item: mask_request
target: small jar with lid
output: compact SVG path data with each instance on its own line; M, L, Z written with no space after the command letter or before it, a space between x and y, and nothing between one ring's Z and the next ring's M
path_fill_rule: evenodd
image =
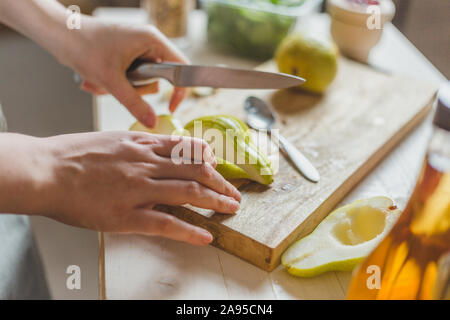
M141 6L148 12L150 21L166 36L180 45L184 44L188 33L188 17L194 3L190 0L142 0Z

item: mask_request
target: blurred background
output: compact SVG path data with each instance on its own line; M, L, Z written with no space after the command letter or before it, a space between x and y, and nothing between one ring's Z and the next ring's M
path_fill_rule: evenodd
M0 25L0 101L7 119L9 131L38 136L45 136L93 130L92 96L80 90L74 80L72 71L58 64L56 60L34 43L20 35ZM42 218L32 218L32 224L44 262L51 290L54 298L63 299L98 299L97 233L70 227ZM449 26L450 0L394 0L397 10L393 23L439 70L446 78L450 78L450 30ZM83 13L90 14L98 7L140 7L140 0L60 0L65 5L79 5ZM82 273L82 290L69 291L65 288L66 268L72 264L80 265ZM193 2L193 6L198 6L198 2Z

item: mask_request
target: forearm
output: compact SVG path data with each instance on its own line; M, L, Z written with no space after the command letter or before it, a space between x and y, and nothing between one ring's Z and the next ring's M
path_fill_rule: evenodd
M55 0L0 0L0 21L28 37L36 42L60 59L66 55L70 55L73 50L69 43L77 42L77 30L71 30L67 28L66 23L68 16L64 7Z
M36 138L23 135L7 133L0 133L0 213L31 214L45 214L44 204L47 198L45 190L45 181L48 181L49 172L43 164L49 161L49 153L45 151L44 139Z

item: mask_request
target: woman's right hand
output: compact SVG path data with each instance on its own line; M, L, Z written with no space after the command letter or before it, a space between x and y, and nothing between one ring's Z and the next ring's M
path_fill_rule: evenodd
M33 193L27 195L30 204L34 204L34 208L29 208L30 212L15 212L45 215L59 221L72 225L100 231L152 235L158 235L198 245L206 245L212 241L212 235L205 230L182 221L173 216L153 209L155 204L179 205L187 204L224 213L234 213L239 209L240 193L215 170L215 158L209 146L202 140L186 137L174 137L137 132L102 132L64 135L47 138L34 138L34 150L30 150L29 161L23 161L27 155L15 155L22 158L21 162L30 165L29 171L33 173ZM180 143L185 143L193 149L202 150L203 159L201 163L175 164L171 158L172 148Z

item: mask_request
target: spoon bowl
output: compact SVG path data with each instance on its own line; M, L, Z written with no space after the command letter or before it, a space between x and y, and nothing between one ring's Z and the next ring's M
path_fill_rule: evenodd
M292 144L288 140L278 133L278 130L272 130L276 120L274 114L268 104L267 104L262 100L254 96L250 96L245 100L244 107L246 114L246 123L252 128L256 130L265 130L273 136L278 144L279 148L283 150L285 154L292 162L300 173L301 173L309 180L313 182L318 182L320 179L320 175L317 170L307 158Z
M247 118L246 120L250 127L257 130L270 130L273 126L275 122L275 118L272 112L269 107L265 102L258 98L253 96L251 96L246 99L244 104L244 108L246 112Z

